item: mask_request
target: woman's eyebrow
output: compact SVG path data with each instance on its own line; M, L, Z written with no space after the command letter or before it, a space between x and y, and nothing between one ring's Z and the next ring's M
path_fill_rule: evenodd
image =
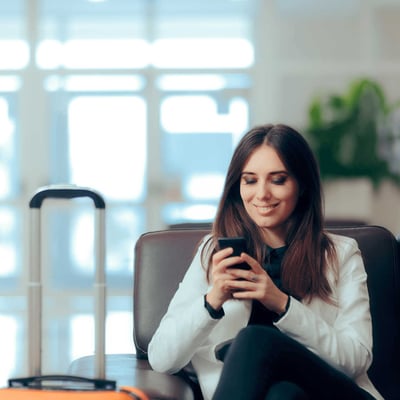
M281 170L277 171L273 171L268 174L270 175L284 174L288 174L288 171L284 170Z
M289 175L288 171L284 170L279 170L277 171L272 171L268 173L268 175L272 175L285 174ZM256 175L256 173L255 172L247 171L243 171L241 175Z

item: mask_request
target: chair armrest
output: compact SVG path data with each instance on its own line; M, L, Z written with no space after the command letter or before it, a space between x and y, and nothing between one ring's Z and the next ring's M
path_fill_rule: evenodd
M153 370L147 360L138 360L134 354L108 354L106 357L106 377L111 380L115 380L118 386L134 386L146 392L150 398L159 400L164 399L195 400L193 391L189 383L179 376L160 373ZM70 366L68 372L69 374L94 378L94 356L86 356L73 361Z

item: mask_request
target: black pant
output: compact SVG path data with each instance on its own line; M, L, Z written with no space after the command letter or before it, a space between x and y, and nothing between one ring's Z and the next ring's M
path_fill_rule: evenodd
M225 358L221 377L214 396L212 400L278 400L300 399L319 400L365 400L374 398L356 384L347 376L329 365L316 355L297 342L273 327L257 325L249 325L241 331L231 345Z

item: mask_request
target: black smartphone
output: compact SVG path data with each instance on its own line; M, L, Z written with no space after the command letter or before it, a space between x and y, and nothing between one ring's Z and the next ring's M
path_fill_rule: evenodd
M247 253L247 250L246 241L244 237L220 237L219 239L218 237L218 242L220 249L231 247L233 248L233 252L231 256L240 256L243 252ZM252 268L246 263L241 263L233 266L230 268L236 268L248 270Z

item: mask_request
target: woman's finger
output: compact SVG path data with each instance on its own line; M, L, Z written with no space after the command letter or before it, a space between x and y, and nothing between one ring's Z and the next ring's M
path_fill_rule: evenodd
M259 263L259 262L246 253L242 253L240 257L242 261L246 263L250 266L251 270L257 274L260 273L262 273L264 270Z

